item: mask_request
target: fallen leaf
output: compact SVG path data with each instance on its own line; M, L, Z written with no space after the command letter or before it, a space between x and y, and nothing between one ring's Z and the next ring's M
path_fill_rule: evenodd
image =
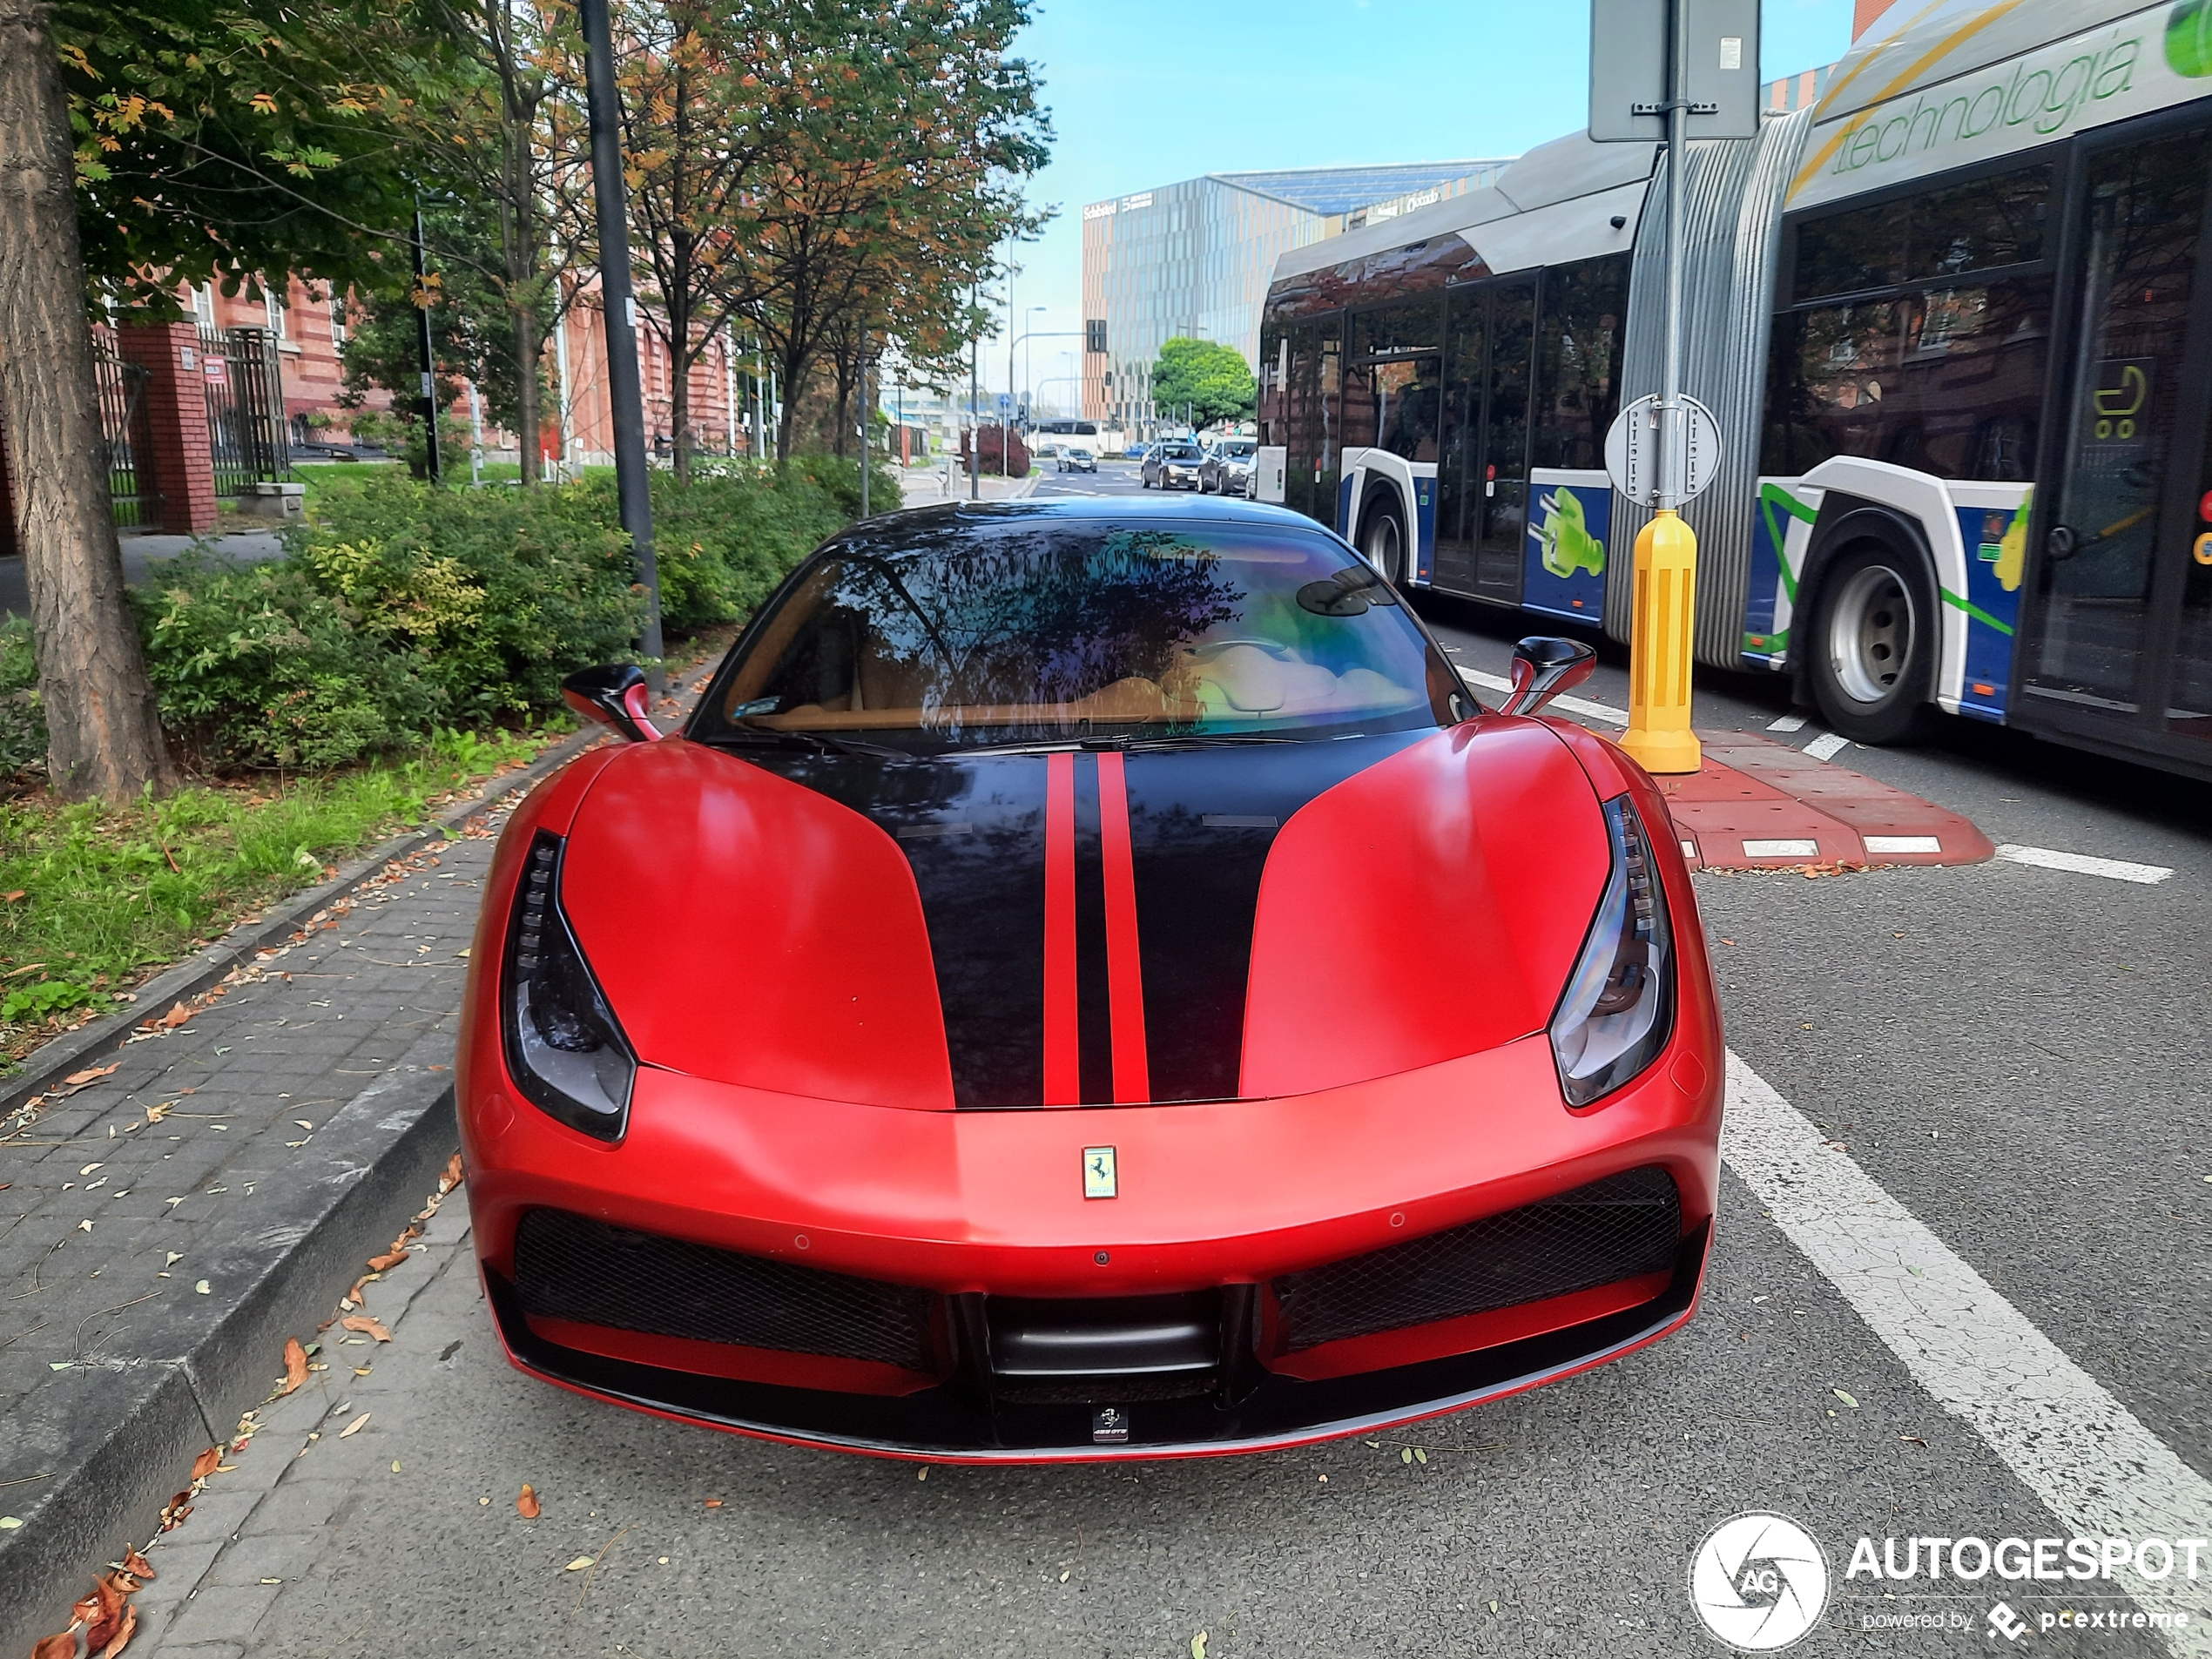
M210 1281L205 1278L196 1282L194 1288L196 1293L203 1295L212 1294Z
M448 1190L462 1184L464 1177L462 1159L460 1152L455 1152L450 1158L445 1170L441 1190Z
M1859 1401L1851 1394L1841 1388L1832 1388L1831 1393L1845 1405L1852 1409L1858 1409Z
M347 1294L346 1299L357 1305L366 1305L365 1287L374 1275L365 1275L361 1278L356 1280Z
M73 1625L71 1629L40 1639L33 1649L32 1659L76 1659L77 1650L76 1629Z
M541 1506L533 1487L526 1482L522 1487L516 1506L519 1515L525 1520L535 1520L540 1517L542 1511Z
M146 1109L146 1120L149 1124L157 1123L164 1120L175 1105L175 1102L165 1102Z
M17 889L0 895L0 901L13 903L23 900L26 895L26 890Z
M579 1571L590 1567L594 1564L594 1558L590 1556L580 1556L569 1562L563 1570L570 1572Z
M347 1315L341 1322L342 1328L372 1337L379 1343L392 1340L390 1332L381 1322L365 1314Z
M174 1029L188 1021L192 1016L192 1012L180 1001L173 1004L165 1015L157 1017L149 1023L158 1028Z
M296 1338L288 1338L284 1351L286 1374L279 1390L280 1395L287 1395L307 1382L308 1376L307 1354Z
M1206 1659L1207 1632L1201 1630L1192 1639L1190 1645L1191 1659Z
M19 1517L9 1515L0 1517L0 1530L12 1530L19 1528L23 1524Z
M113 1074L119 1067L119 1061L103 1068L90 1069L70 1074L64 1078L64 1083L71 1086L81 1087Z
M114 1634L99 1651L99 1659L110 1659L120 1653L134 1634L138 1617L136 1607L126 1605L123 1610L121 1621Z
M298 1126L303 1130L312 1130L314 1125L308 1120L293 1120Z
M705 1501L705 1507L711 1509L724 1507L725 1501L718 1498L711 1498ZM919 1478L926 1479L927 1471L925 1467Z
M165 1263L165 1267L172 1267L176 1263L183 1258L182 1252L167 1252Z
M1413 1455L1411 1447L1401 1449L1401 1462L1409 1465L1413 1462Z
M195 1480L202 1480L213 1473L221 1461L221 1449L218 1447L211 1447L198 1455L192 1467L192 1478Z
M1900 1435L1901 1443L1926 1447L1927 1443L1924 1438L1913 1435Z
M359 1432L368 1421L373 1413L365 1412L350 1422L341 1431L339 1438L348 1438Z
M124 1565L125 1569L141 1581L147 1582L154 1581L158 1575L152 1564L134 1548L126 1552Z
M395 1248L387 1253L369 1259L367 1264L371 1270L380 1272L388 1271L408 1258L410 1252L401 1249Z
M395 1460L391 1466L391 1473L397 1474L401 1473L401 1464L400 1460Z
M94 1171L105 1167L103 1163L96 1162L82 1167L79 1171L80 1177L90 1175Z

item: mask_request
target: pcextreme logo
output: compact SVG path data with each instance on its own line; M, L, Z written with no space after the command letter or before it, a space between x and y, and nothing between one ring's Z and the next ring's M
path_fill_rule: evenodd
M2169 66L2179 75L2194 78L2212 76L2212 0L2177 0L2169 15L2164 41L2165 57Z

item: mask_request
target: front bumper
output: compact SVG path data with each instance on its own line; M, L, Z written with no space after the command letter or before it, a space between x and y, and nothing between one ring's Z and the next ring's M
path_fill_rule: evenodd
M1587 1113L1564 1108L1541 1036L1425 1069L1303 1096L1150 1107L958 1112L907 1111L783 1097L648 1069L640 1076L628 1140L610 1148L565 1130L512 1095L495 1037L471 1040L462 1096L469 1198L489 1300L510 1359L544 1379L618 1403L730 1430L849 1450L954 1460L1082 1459L1224 1453L1303 1443L1462 1408L1605 1362L1667 1333L1692 1313L1709 1246L1716 1176L1720 1065L1683 1030L1667 1055L1636 1082ZM525 1216L548 1209L663 1238L926 1298L928 1335L911 1358L886 1363L644 1333L534 1313L517 1279L516 1235ZM1638 1171L1664 1170L1679 1198L1679 1228L1666 1258L1618 1283L1297 1347L1285 1326L1282 1290L1293 1276L1372 1258ZM1042 1397L994 1379L994 1308L1204 1298L1225 1337L1204 1387L1160 1398L1116 1386ZM1119 1196L1082 1197L1084 1149L1116 1148ZM1103 1406L1117 1406L1126 1441L1096 1440Z

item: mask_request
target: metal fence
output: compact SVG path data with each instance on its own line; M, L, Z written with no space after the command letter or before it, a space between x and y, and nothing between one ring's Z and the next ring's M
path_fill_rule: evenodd
M152 451L149 411L145 395L150 371L144 366L122 360L111 336L96 331L93 339L95 368L112 516L118 528L160 529L162 498L158 492L142 489Z
M281 388L280 358L274 334L265 328L237 327L224 331L202 328L203 377L212 466L218 498L235 498L246 494L253 482L285 481L290 475L289 436Z

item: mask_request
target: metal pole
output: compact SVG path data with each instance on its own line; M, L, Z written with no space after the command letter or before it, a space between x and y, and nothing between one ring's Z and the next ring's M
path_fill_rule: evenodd
M581 0L580 17L587 44L587 87L610 407L615 442L618 501L623 528L631 535L639 583L647 601L638 643L654 696L665 690L660 663L664 651L636 337L619 128L619 97L616 81L608 0Z
M869 444L872 423L868 396L869 370L867 331L862 331L860 357L860 401L861 415L860 467L860 516L864 519L870 516L870 476L872 463Z
M412 257L415 291L421 388L427 438L427 476L433 484L440 482L442 471L435 385L435 363L427 277L424 221L419 199L414 218Z
M1670 13L1664 354L1660 411L1661 468L1656 507L1661 511L1679 511L1686 486L1684 428L1681 404L1680 368L1683 262L1683 187L1689 94L1687 0L1671 0Z
M969 469L972 501L980 501L980 418L978 408L980 388L980 322L979 332L971 337L971 390L968 418L969 451ZM971 285L971 312L980 311L980 285Z

